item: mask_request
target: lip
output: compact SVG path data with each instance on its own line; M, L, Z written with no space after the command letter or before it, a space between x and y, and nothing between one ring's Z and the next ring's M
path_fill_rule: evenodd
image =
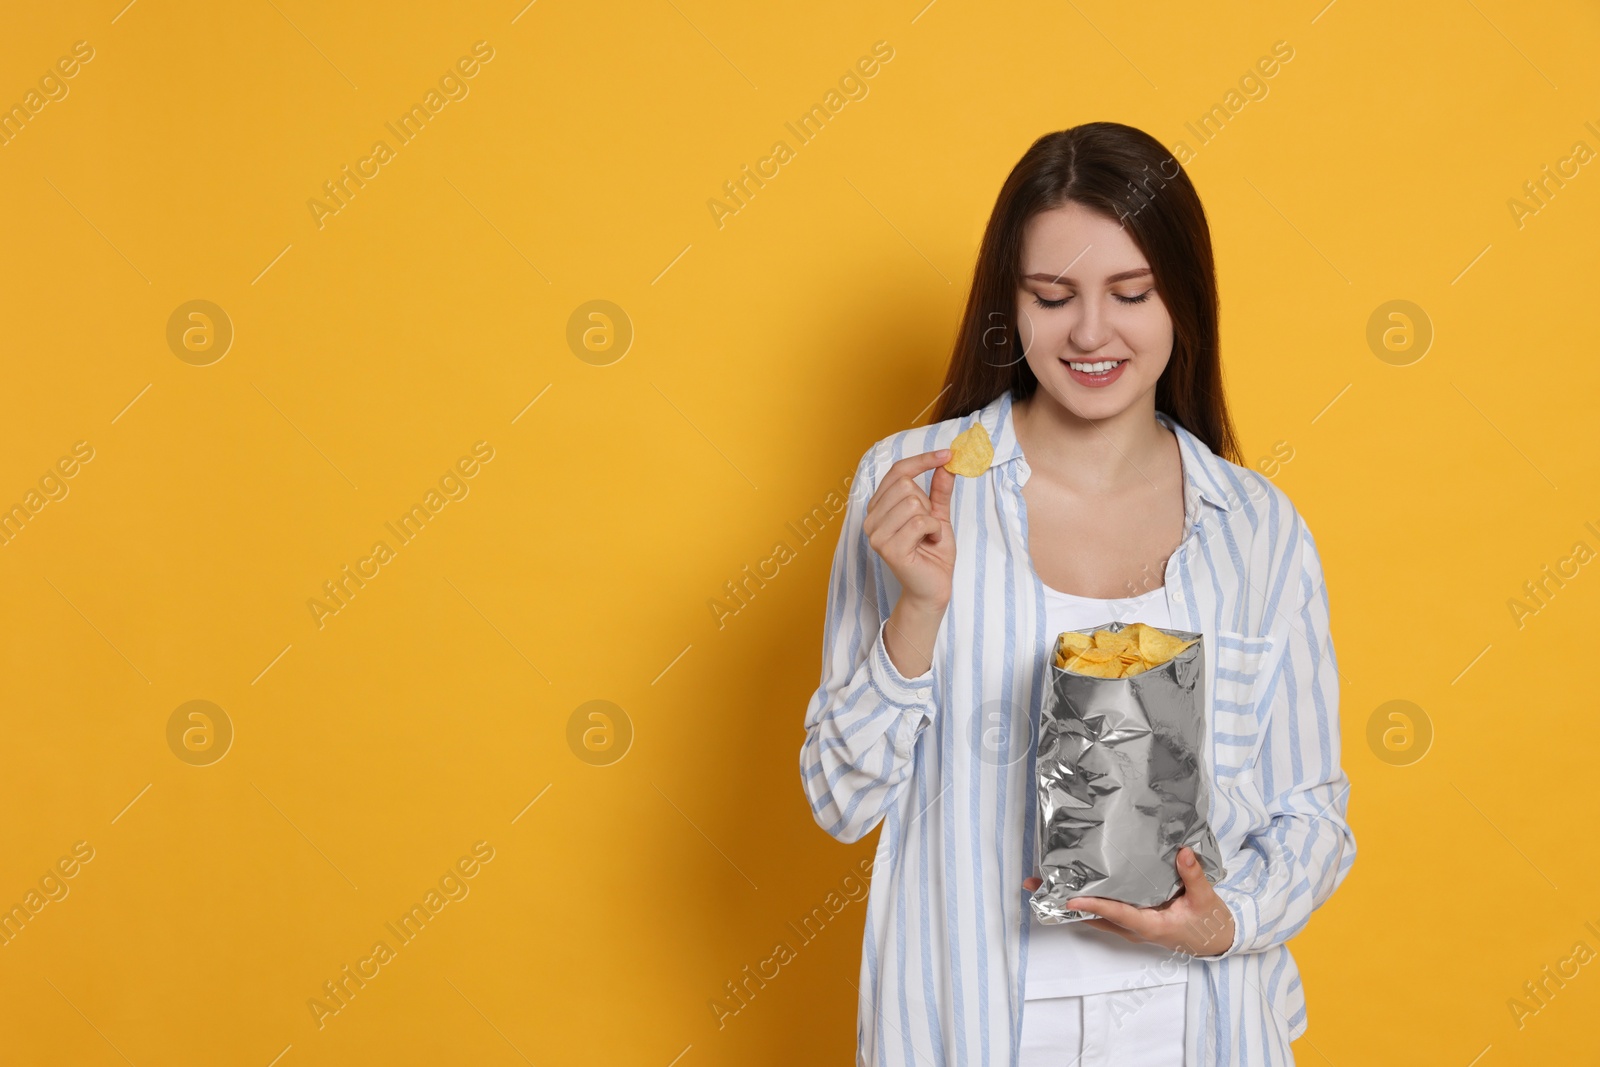
M1096 374L1081 372L1071 367L1066 359L1062 359L1062 363L1074 381L1089 388L1103 388L1113 383L1122 375L1130 360L1124 359L1109 371ZM1087 362L1104 362L1104 360L1095 360Z

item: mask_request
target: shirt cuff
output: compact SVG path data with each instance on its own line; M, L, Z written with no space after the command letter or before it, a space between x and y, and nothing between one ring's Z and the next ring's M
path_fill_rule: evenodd
M896 752L903 757L909 756L917 735L933 716L933 665L915 679L904 676L888 656L884 639L888 618L880 623L869 660L869 680L879 696L888 703L907 712L891 729L891 739Z

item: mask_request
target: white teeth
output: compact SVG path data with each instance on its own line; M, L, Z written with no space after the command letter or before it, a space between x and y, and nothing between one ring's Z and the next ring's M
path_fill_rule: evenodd
M1069 367L1082 373L1101 373L1113 369L1122 361L1104 361L1092 363L1069 362Z

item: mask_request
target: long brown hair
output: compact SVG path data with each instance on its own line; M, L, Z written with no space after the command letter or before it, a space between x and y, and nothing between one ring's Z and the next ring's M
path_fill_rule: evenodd
M1039 137L1013 168L999 194L982 238L971 287L934 422L963 415L987 404L1009 387L1014 402L1032 395L1039 383L1025 359L1016 314L1025 224L1034 214L1075 202L1121 223L1147 258L1157 290L1173 320L1174 348L1156 388L1154 405L1206 444L1216 454L1237 464L1242 462L1236 434L1224 398L1219 349L1219 303L1209 230L1200 200L1188 177L1172 154L1149 134L1118 122L1091 122Z

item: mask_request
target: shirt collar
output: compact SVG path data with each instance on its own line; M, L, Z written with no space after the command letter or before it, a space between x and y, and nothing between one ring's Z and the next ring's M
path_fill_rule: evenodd
M1207 445L1165 413L1157 410L1156 418L1177 436L1185 481L1185 511L1192 521L1198 519L1198 503L1206 503L1226 513L1240 504L1237 494L1229 491L1226 486L1231 479L1223 469L1225 461L1215 455ZM997 468L1016 460L1022 472L1031 472L1014 431L1012 391L1008 388L976 414L991 437L994 453L991 466ZM1027 479L1025 475L1017 479L1019 484Z

